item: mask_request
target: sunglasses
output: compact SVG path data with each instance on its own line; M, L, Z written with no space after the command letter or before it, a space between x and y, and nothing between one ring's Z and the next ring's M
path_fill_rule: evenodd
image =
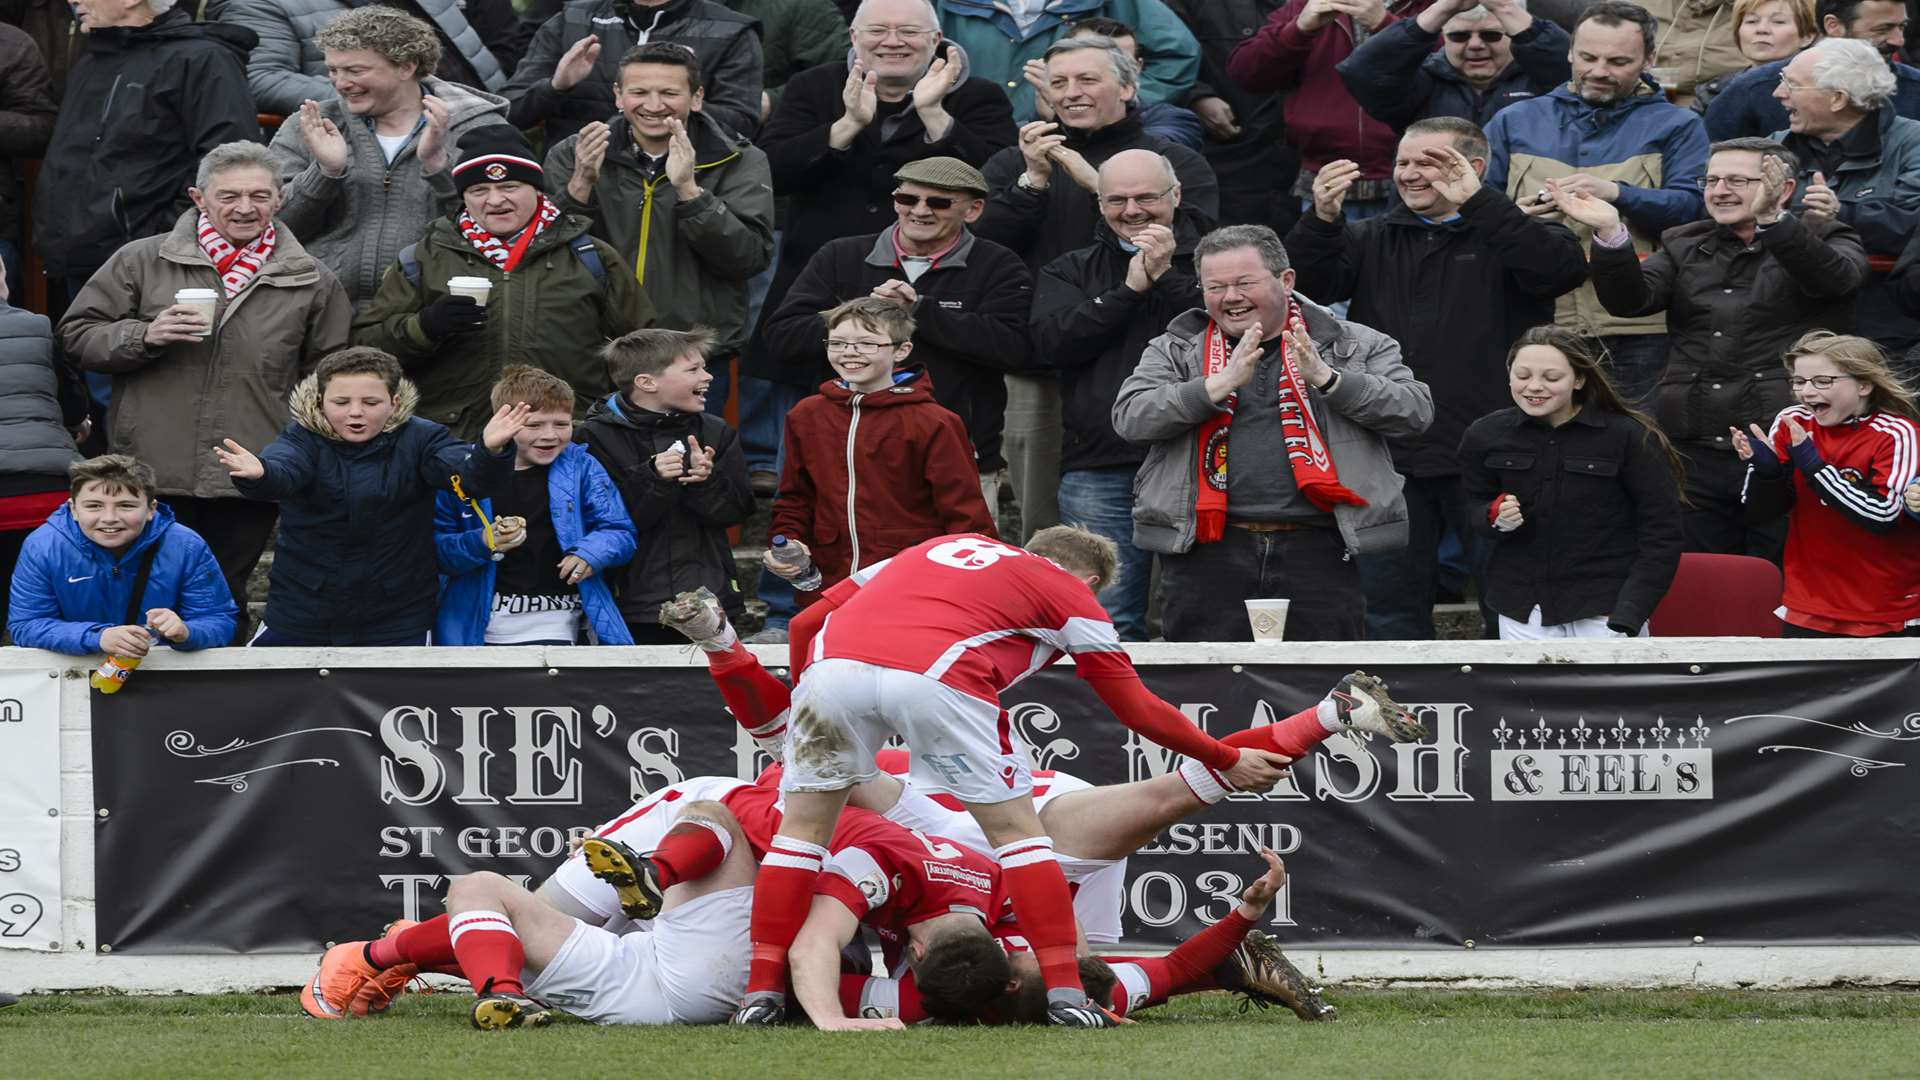
M921 196L897 191L892 197L895 205L905 208L912 208L924 202L930 210L943 211L951 209L956 201L953 197L937 196Z
M1477 35L1482 42L1489 45L1496 43L1507 36L1503 31L1495 30L1481 30L1477 31L1458 31L1448 32L1444 35L1447 40L1456 44L1464 44Z

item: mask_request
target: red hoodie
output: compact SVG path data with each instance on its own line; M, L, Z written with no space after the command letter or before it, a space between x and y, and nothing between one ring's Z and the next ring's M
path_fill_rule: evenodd
M883 391L856 395L837 379L820 384L820 394L804 399L789 412L785 426L785 464L772 514L771 531L805 541L828 587L846 577L855 567L869 565L936 536L963 532L998 536L983 497L973 449L961 418L935 401L930 376L917 367L896 374L897 384ZM810 603L819 593L802 593L802 603Z

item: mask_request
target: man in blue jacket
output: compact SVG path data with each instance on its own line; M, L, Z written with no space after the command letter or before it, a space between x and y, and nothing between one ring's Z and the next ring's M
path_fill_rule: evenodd
M1411 20L1402 17L1368 38L1334 69L1350 94L1371 116L1401 131L1415 120L1443 116L1459 117L1484 128L1502 107L1548 94L1570 78L1568 34L1551 21L1531 15L1518 0L1437 0Z
M154 501L156 479L150 467L126 455L105 455L71 465L71 499L27 538L11 582L8 630L15 645L78 655L98 653L143 658L158 640L185 651L227 644L234 634L237 609L218 564L203 538L185 526L176 524L169 508Z

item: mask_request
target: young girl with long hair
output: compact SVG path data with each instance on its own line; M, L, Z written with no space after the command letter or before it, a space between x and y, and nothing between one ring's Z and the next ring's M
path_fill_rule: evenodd
M1525 331L1510 349L1507 365L1514 407L1494 412L1470 425L1458 451L1469 519L1490 544L1486 605L1498 614L1501 639L1642 636L1649 616L1671 584L1682 548L1680 517L1681 461L1666 438L1644 414L1624 403L1609 380L1594 341L1550 324Z

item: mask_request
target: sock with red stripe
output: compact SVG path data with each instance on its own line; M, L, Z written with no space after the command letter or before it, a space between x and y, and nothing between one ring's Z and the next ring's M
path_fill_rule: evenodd
M776 834L756 876L750 926L752 949L747 994L770 993L785 995L787 954L810 909L814 887L828 851L822 846Z
M411 963L426 971L457 964L449 929L450 916L444 914L421 922L394 935L370 942L365 951L365 957L373 966L382 970L405 963Z
M995 849L993 854L1003 869L1003 879L1017 918L1039 964L1048 989L1049 1001L1085 1002L1086 998L1081 982L1075 949L1076 936L1071 894L1056 860L1050 838L1042 836L1013 842Z
M1224 744L1236 747L1268 750L1300 760L1327 738L1343 729L1338 720L1336 707L1332 699L1324 699L1313 707L1271 724L1235 733L1219 740Z
M474 910L451 914L448 926L453 950L463 972L477 993L524 993L520 979L525 963L522 944L507 915L497 911Z
M656 868L658 884L664 889L680 883L699 879L719 868L731 849L732 837L726 828L716 823L697 818L683 817L675 822L655 849L646 856Z
M765 669L751 652L736 643L729 653L708 653L710 672L730 712L741 726L757 741L767 744L777 759L779 747L784 741L792 689Z

